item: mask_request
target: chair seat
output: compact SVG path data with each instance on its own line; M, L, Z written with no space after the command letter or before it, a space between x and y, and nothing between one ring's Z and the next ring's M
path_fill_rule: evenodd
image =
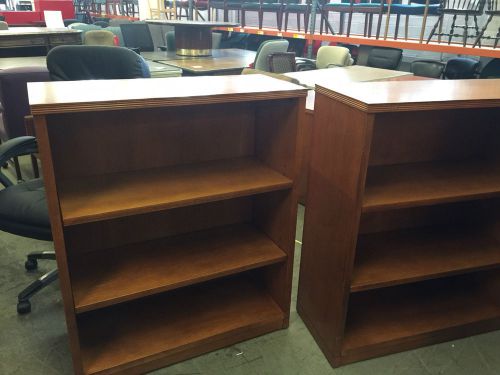
M285 11L289 11L304 12L309 8L309 5L307 4L287 4L289 5L285 5Z
M395 4L391 6L391 13L397 14L408 15L423 15L425 11L425 5L413 4L410 5L406 4ZM428 11L428 15L438 15L439 5L435 5L430 5Z
M277 10L281 8L282 7L281 3L263 3L263 4L252 2L250 3L243 3L241 6L242 9L249 10L257 10L261 8L267 10Z
M44 184L42 179L35 179L27 182L21 183L0 191L0 230L27 237L45 240L52 240L49 217L45 194Z

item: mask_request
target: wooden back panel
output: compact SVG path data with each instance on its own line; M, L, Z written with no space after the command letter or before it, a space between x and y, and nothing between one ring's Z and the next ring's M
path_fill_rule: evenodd
M438 160L457 160L485 156L485 153L495 150L498 154L500 147L491 147L493 141L497 146L500 139L500 127L497 122L500 117L500 110L495 108L487 109L466 110L456 109L449 110L383 113L377 115L374 125L373 140L369 164L372 166L431 161Z
M49 128L54 157L54 166L58 179L64 179L79 176L94 175L182 164L252 155L254 151L254 103L230 103L226 105L175 107L135 110L92 112L84 112L76 114L67 114L49 115Z

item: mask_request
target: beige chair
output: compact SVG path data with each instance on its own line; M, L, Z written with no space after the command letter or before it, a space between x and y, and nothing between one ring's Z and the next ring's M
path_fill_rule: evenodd
M0 22L0 30L8 30L9 28L7 22L1 21Z
M319 48L317 53L316 66L317 69L321 69L333 67L343 66L347 66L352 65L354 61L351 57L349 49L344 47L332 46L323 46Z
M103 30L91 30L86 32L84 36L84 45L95 45L114 46L114 35L111 31Z

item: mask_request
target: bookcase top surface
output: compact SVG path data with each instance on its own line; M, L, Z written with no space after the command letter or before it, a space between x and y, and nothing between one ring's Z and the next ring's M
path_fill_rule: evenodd
M397 81L353 83L349 85L340 85L335 83L320 85L316 85L316 91L363 111L372 113L381 112L388 112L441 109L470 108L500 107L500 79L493 79L481 80L431 80Z
M116 80L97 80L45 82L28 83L28 91L32 114L41 114L124 109L187 105L223 103L243 101L281 99L306 96L307 89L291 83L262 75L227 76L159 78Z

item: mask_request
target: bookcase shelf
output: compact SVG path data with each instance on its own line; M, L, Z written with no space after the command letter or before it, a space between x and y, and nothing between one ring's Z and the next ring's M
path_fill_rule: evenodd
M423 344L444 341L463 336L464 332L473 333L500 328L500 297L497 292L499 285L498 271L495 275L471 275L428 281L422 283L358 293L351 296L342 350L344 356L363 358L367 353L379 351L378 347L386 345L401 345L403 349Z
M265 76L222 76L181 80L176 84L162 79L103 81L96 83L106 95L94 95L87 82L30 83L29 92L42 163L52 230L75 374L145 373L170 364L288 326L289 321L298 191L296 185L298 127L305 108L307 89Z
M65 225L74 225L99 220L112 219L117 217L191 205L290 188L293 181L252 158L221 160L171 167L132 171L87 177L83 179L75 179L62 182L60 188L61 209Z
M416 83L398 82L379 82L316 88L315 113L303 239L297 310L329 361L334 367L361 360L500 328L500 217L499 213L500 171L500 127L497 120L500 116L500 86L492 82L448 81L431 80Z
M73 291L76 312L79 313L133 299L236 273L286 260L286 254L266 235L249 225L243 224L217 228L199 232L140 243L104 250L97 250L90 253L84 253L71 260L73 272ZM133 282L129 281L133 274Z
M139 365L145 361L158 362L160 357L177 361L187 357L182 351L197 346L196 354L200 354L220 345L247 339L283 326L284 313L270 296L243 279L231 279L225 282L219 282L181 289L161 296L157 298L142 300L136 303L129 303L87 313L78 318L81 333L83 366L86 374L95 374L124 371Z
M471 199L488 198L500 195L500 164L481 160L462 160L458 161L438 161L397 165L375 166L369 168L367 178L363 206L363 212L437 204Z
M500 266L500 240L483 228L470 227L462 225L456 226L442 226L400 230L363 235L359 237L356 252L356 258L353 270L351 286L351 292L355 292L408 283L486 269Z

